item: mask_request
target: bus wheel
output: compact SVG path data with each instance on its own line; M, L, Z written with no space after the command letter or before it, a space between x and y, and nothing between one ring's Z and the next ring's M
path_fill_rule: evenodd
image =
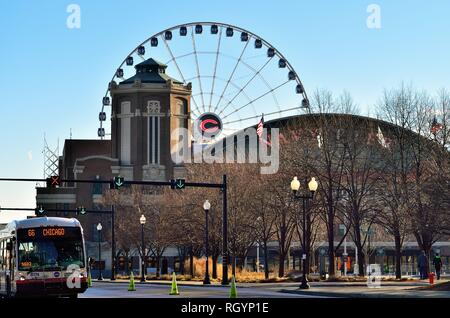
M69 298L72 299L77 299L78 297L78 293L73 294L69 295Z

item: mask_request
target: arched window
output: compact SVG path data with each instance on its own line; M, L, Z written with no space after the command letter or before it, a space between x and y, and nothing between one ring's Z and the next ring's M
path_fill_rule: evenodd
M187 129L188 127L187 105L187 101L185 99L177 98L176 100L174 109L173 114L177 119L177 127L175 128L182 128Z
M186 100L177 98L179 99L176 99L175 107L174 111L174 115L187 115L187 104Z

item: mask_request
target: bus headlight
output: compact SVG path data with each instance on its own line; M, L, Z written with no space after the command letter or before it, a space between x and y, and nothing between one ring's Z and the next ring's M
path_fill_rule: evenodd
M24 276L20 276L19 279L20 281L24 281L25 279L25 277Z

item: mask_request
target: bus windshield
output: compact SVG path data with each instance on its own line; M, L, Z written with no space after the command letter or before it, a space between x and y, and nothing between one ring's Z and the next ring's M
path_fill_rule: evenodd
M22 229L18 231L18 243L19 249L18 254L19 270L38 271L51 271L66 270L69 265L75 265L81 268L84 268L84 255L82 238L80 228L48 228Z

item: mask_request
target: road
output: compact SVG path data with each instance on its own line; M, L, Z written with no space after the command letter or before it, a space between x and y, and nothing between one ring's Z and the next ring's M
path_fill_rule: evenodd
M100 282L94 281L92 287L88 289L85 293L79 295L80 298L163 298L174 297L197 298L229 298L230 287L214 286L204 286L200 285L194 286L178 286L179 296L169 296L170 285L152 284L145 283L145 284L136 283L136 291L132 292L128 292L128 283L124 282L117 282L113 283L107 282ZM316 296L298 295L279 292L280 287L272 286L250 287L241 287L237 286L238 298L300 298L318 297Z

